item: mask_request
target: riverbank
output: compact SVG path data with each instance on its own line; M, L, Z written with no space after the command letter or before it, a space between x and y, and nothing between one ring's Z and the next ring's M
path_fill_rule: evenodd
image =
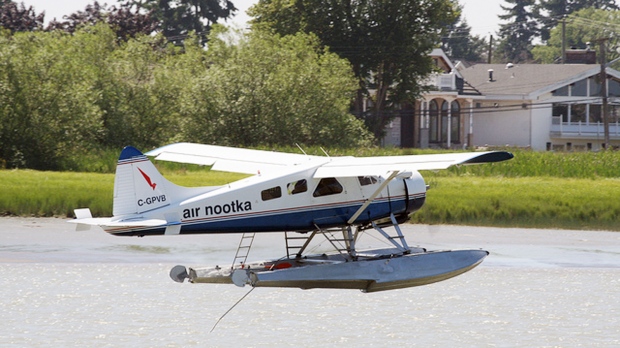
M603 230L620 231L620 183L620 179L610 178L513 177L462 175L445 176L441 173L424 172L424 176L429 187L426 203L421 210L412 215L410 222L422 224L449 224L482 226L573 229L571 230ZM26 170L0 170L0 214L7 216L73 217L73 209L89 207L94 216L111 216L114 175L95 173L49 172ZM202 170L198 171L171 171L163 174L170 180L183 186L220 185L240 179L243 175Z

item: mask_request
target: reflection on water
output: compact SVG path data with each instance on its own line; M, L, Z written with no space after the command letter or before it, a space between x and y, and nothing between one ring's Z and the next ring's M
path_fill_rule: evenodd
M206 238L115 238L96 231L79 235L62 225L40 223L32 228L0 229L0 321L0 347L78 346L83 347L129 346L136 347L243 347L332 346L336 344L367 347L405 346L462 347L496 346L503 347L564 347L593 346L614 347L620 344L620 234L566 231L503 230L442 226L407 228L408 240L433 248L461 248L479 246L492 252L479 268L450 280L421 287L367 294L352 290L309 290L257 288L221 321L213 333L209 332L218 319L250 289L230 285L176 284L168 278L168 270L177 263L200 266L231 260L238 241L238 236L221 236ZM282 249L278 235L257 240L254 258L277 257Z

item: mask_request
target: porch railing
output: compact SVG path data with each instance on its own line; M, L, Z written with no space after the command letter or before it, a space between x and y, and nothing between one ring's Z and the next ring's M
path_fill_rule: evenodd
M584 122L580 121L572 122L562 122L562 116L552 116L551 135L562 136L576 136L586 138L600 138L604 137L604 126L603 122ZM616 137L620 138L620 121L618 120L609 123L609 133L611 137Z

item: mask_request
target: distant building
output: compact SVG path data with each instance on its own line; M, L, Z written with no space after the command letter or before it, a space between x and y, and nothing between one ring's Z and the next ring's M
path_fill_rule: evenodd
M425 94L408 112L404 112L393 121L384 142L387 145L407 147L432 147L459 148L471 146L508 146L530 147L536 150L551 150L600 149L604 142L600 69L599 64L477 64L466 68L453 65L441 50L434 50L431 56L446 73L433 76L430 83L435 89ZM607 67L608 110L610 142L614 147L620 145L620 72ZM584 55L588 62L592 62L592 56Z

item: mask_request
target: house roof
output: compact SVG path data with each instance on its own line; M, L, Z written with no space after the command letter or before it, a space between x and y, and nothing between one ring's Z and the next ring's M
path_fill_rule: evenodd
M526 96L532 98L551 91L576 81L596 74L600 72L600 66L591 64L527 64L510 66L505 64L477 64L461 71L462 75L467 82L484 95L491 96L513 95ZM619 72L607 68L608 73L617 76ZM493 81L489 80L489 69L493 69Z

